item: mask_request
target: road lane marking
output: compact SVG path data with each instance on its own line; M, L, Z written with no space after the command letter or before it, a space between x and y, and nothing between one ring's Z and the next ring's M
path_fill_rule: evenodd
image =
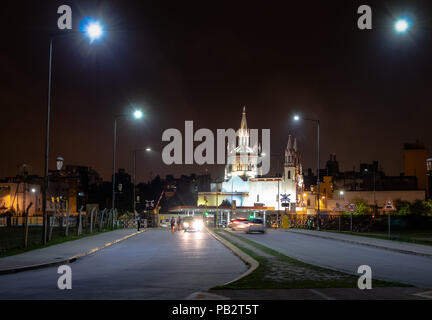
M323 293L318 291L318 290L313 289L309 289L310 291L323 298L326 300L335 300L335 299Z

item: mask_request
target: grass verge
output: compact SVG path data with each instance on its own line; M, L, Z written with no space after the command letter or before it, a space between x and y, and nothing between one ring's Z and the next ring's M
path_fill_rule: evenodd
M259 262L258 268L248 275L232 283L225 285L213 287L212 290L235 289L291 289L314 288L350 288L357 287L358 276L356 276L308 264L287 256L277 251L243 237L233 234L227 234L226 231L217 231L217 234L222 237ZM412 287L409 285L393 282L374 280L372 286L379 287ZM279 271L283 271L285 276L278 279L269 278L268 275ZM271 258L264 257L256 253L250 246L262 251L271 256ZM249 248L233 241L229 236L236 237L250 247ZM277 265L285 270L275 270L275 261ZM295 270L291 275L290 269ZM299 277L299 271L303 276Z

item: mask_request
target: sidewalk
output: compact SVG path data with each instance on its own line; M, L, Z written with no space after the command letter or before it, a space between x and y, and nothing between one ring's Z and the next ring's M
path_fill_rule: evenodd
M321 238L330 239L351 243L368 246L395 251L403 253L420 255L427 256L432 256L432 246L418 244L412 243L389 240L380 239L363 236L358 236L347 234L331 232L310 230L300 229L290 229L285 232L289 232L303 234L309 236L313 236Z
M11 273L67 263L72 262L79 258L95 252L106 247L128 238L139 233L144 232L144 230L137 232L136 229L121 229L102 233L93 236L89 236L76 240L69 241L59 244L39 249L32 250L21 254L0 258L0 274Z

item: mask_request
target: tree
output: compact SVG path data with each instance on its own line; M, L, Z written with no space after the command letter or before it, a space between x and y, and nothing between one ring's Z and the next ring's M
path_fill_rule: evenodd
M396 215L408 215L412 213L411 210L411 206L410 202L401 200L396 200L395 199L394 204L396 208L396 212L395 210L394 213Z
M366 201L362 199L354 199L353 201L356 205L356 211L352 214L357 215L364 215L371 214L372 211L370 206L368 206Z

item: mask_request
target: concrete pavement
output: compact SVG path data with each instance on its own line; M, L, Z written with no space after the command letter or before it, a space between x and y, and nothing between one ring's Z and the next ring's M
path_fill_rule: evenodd
M193 293L206 291L210 288L227 282L237 277L245 272L248 266L222 244L206 232L187 233L181 232L172 233L167 230L150 230L129 238L105 249L82 258L71 264L72 272L72 290L60 290L56 287L59 276L56 266L13 274L0 275L0 299L185 299Z
M79 258L97 251L103 248L123 240L138 233L136 229L120 229L85 237L80 239L69 241L63 243L42 248L11 256L0 258L0 274L11 273L34 269L47 266L54 265L63 264L74 261ZM144 232L142 229L139 233Z
M414 254L428 256L432 256L432 246L418 244L398 241L389 240L374 238L363 236L359 236L341 233L329 232L312 230L298 229L289 229L287 232L299 233L300 234L318 237L320 238L331 239L357 244L380 248L383 249L391 250L403 253Z
M418 288L412 287L377 287L370 290L360 290L357 288L330 288L308 289L274 289L246 290L210 290L209 293L230 299L237 300L428 300L432 299L431 291L427 292ZM205 295L202 294L203 299L198 296L190 297L195 300L205 299Z
M410 284L422 288L432 288L432 257L404 253L391 250L331 239L319 238L296 232L286 232L282 230L275 230L271 229L265 234L247 234L240 232L236 232L237 234L276 250L288 256L307 263L356 275L359 265L369 265L372 269L372 277L381 280Z

